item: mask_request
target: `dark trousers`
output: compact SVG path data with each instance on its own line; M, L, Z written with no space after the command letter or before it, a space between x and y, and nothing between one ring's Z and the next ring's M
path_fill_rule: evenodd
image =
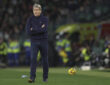
M48 77L48 41L46 40L39 40L37 41L33 41L35 42L31 41L31 70L30 74L31 76L30 77L33 81L35 79L36 75L37 59L38 51L40 51L42 57L43 71L43 79L49 78Z
M8 64L9 66L13 66L13 53L8 53Z
M16 66L14 65L19 66L19 53L8 53L8 65L11 66Z
M26 58L25 63L27 66L30 65L30 55L31 57L30 53L31 55L30 51L26 51L25 54L26 52L25 60Z
M2 54L0 54L0 62L5 63L6 65L7 61L6 55Z

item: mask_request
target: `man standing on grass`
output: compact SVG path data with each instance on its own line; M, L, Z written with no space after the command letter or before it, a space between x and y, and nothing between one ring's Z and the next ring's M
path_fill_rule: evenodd
M37 4L34 4L33 7L33 14L32 16L28 18L26 26L26 31L29 36L30 36L31 44L31 66L30 79L28 81L29 83L33 83L35 81L36 75L37 59L38 51L40 51L42 57L43 71L43 81L46 82L48 78L48 38L47 40L48 36L47 30L48 24L48 19L44 16L42 14L42 10L41 5Z

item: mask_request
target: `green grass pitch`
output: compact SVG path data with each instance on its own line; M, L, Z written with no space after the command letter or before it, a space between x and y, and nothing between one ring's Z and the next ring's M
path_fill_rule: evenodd
M108 70L98 71L100 70L83 71L78 70L76 74L74 75L68 75L67 70L69 69L67 68L50 68L49 73L49 77L48 82L44 83L46 82L42 82L42 68L38 68L36 73L37 75L35 83L32 83L32 85L110 85L110 72L109 68ZM26 81L29 79L29 78L29 68L6 68L4 69L0 69L0 85L29 85L31 84ZM28 77L24 78L21 78L22 75L27 75Z

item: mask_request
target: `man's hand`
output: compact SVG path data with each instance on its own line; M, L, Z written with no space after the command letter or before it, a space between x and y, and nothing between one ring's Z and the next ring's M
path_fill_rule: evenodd
M45 24L44 24L40 27L44 28L45 26Z
M31 31L34 29L30 28Z
M40 27L43 28L45 27L45 24L44 24ZM31 26L30 30L33 31L32 27Z

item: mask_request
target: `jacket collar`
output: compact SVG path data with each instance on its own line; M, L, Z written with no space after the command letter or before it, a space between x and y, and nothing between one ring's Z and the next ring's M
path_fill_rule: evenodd
M43 16L43 14L39 15L41 16L36 16L32 15L36 18L39 18Z

